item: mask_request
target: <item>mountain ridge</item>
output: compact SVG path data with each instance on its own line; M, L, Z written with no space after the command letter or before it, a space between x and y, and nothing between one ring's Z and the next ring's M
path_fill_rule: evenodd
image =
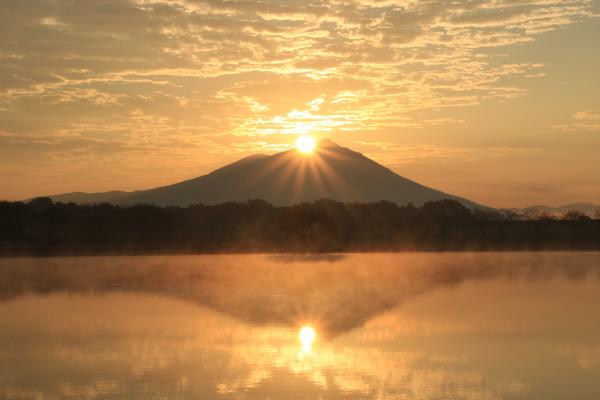
M538 204L520 208L508 208L507 210L519 212L524 212L533 211L537 212L546 213L556 216L566 212L573 211L577 211L585 214L589 216L594 216L597 211L600 211L600 205L596 205L591 203L583 202L576 202L574 203L569 203L564 205L554 206L540 205Z

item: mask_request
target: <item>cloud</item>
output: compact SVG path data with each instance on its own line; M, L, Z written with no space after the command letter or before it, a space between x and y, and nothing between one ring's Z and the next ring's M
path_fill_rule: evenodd
M597 131L600 131L600 109L591 109L576 112L572 117L572 121L566 124L562 124L554 125L551 127L567 132Z

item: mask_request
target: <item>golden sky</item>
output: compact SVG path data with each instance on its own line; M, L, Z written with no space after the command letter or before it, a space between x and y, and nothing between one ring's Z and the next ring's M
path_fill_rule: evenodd
M0 198L21 199L37 195L77 191L137 190L195 177L253 153L270 153L290 148L300 133L326 138L363 153L409 179L491 206L505 207L544 204L555 205L578 201L600 202L600 0L347 0L176 0L170 1L132 0L4 0L0 10Z

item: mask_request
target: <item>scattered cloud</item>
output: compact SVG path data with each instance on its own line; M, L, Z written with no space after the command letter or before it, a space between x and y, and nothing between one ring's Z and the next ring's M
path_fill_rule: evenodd
M572 119L573 120L566 124L553 125L552 127L567 132L594 131L600 131L600 109L591 109L589 110L579 111L572 115Z

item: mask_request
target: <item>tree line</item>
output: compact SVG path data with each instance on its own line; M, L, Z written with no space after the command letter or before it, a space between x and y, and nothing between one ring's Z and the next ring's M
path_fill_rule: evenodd
M400 206L388 201L373 203L342 203L326 199L284 207L276 207L262 200L252 200L241 203L230 202L216 205L195 205L187 207L161 207L150 205L139 205L124 207L107 204L83 205L55 202L48 198L38 198L28 202L0 202L0 254L7 255L25 254L30 255L77 254L258 252L315 252L436 250L557 250L564 249L583 250L600 249L600 218L592 218L577 212L570 212L559 218L542 215L522 215L512 212L487 209L469 209L454 200L427 202L422 207Z

